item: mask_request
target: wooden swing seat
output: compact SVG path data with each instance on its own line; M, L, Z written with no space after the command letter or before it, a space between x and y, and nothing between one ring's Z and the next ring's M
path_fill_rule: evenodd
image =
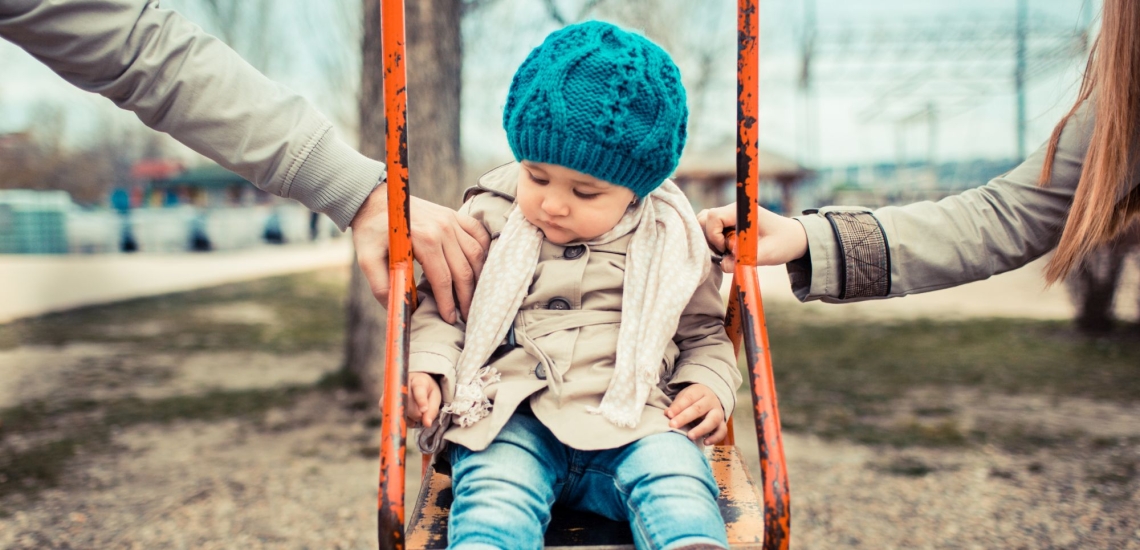
M764 531L763 501L736 446L713 446L705 448L705 454L710 460L715 478L720 490L718 502L727 530L730 547L734 549L759 549L763 547ZM634 549L632 534L627 522L614 521L593 514L556 507L545 538L545 547L549 549L605 550ZM437 470L432 464L425 473L424 482L406 530L407 548L429 550L447 548L447 530L448 516L453 497L450 476Z

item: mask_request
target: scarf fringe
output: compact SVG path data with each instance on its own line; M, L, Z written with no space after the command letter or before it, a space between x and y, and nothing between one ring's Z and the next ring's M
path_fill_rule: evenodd
M442 408L442 412L452 415L456 423L462 427L468 427L490 414L493 405L486 396L484 389L488 384L498 382L502 376L494 367L486 366L480 369L470 384L463 385L456 387L455 396L451 403Z
M587 407L587 412L601 416L616 426L627 428L634 428L638 425L640 418L640 414L635 414L635 411L627 410L619 410L610 403L604 403L598 407Z

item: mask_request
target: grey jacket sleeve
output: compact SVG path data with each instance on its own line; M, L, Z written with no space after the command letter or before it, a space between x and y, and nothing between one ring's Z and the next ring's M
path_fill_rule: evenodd
M0 36L18 45L76 87L105 96L121 108L134 112L146 126L168 133L192 149L250 180L262 190L301 202L314 211L325 213L344 230L360 206L384 175L383 164L364 157L336 136L331 124L299 95L263 76L227 46L173 11L159 9L157 0L0 0Z
M1070 120L1063 130L1056 153L1052 179L1045 187L1037 185L1046 154L1045 145L1009 173L991 180L988 184L938 201L887 207L876 210L828 207L815 214L796 218L806 229L809 242L809 257L787 264L794 291L799 300L848 301L899 296L936 290L984 279L1022 266L1052 250L1058 242L1074 196L1093 127L1092 108L1087 102ZM1136 188L1140 178L1135 172L1127 181L1120 182L1120 199Z

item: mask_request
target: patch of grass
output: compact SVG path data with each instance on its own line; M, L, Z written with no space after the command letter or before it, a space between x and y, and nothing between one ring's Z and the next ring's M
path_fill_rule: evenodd
M921 460L913 457L900 457L879 468L882 471L890 474L908 477L923 477L937 470L937 468L927 464Z
M133 357L157 352L183 354L199 351L244 350L284 354L312 350L335 350L343 345L347 278L318 272L271 278L69 311L0 325L0 349L24 345L58 346L85 342L126 345ZM32 496L41 489L57 484L69 461L76 455L110 451L113 430L149 423L165 424L180 421L216 421L229 418L256 419L272 408L286 407L308 392L358 388L360 382L342 370L325 376L317 385L234 391L215 391L204 394L153 399L122 398L99 401L58 397L0 410L0 496L16 493ZM82 387L113 385L119 379L137 380L141 375L160 378L171 375L103 359L91 359L70 383ZM271 311L269 322L225 322L210 314L217 306L251 303L261 311Z
M360 378L356 373L352 372L345 368L341 368L334 371L331 371L322 376L317 383L317 387L321 389L328 390L343 389L353 391L361 389L362 385Z
M182 420L213 421L230 418L246 418L266 412L270 409L289 405L303 392L312 389L307 387L292 386L279 388L233 391L214 391L201 395L177 396L153 400L131 398L112 401L103 405L103 422L109 426L124 427L144 423L169 423Z
M343 343L345 321L344 308L348 282L316 272L262 279L182 293L172 294L62 312L0 325L0 349L24 345L44 345L55 346L83 342L132 344L138 352L157 351L184 352L206 350L261 350L279 353L334 349ZM275 317L272 323L226 323L195 314L199 308L235 302L252 302L272 310ZM117 327L144 327L144 330L112 330Z
M41 444L21 452L4 453L0 452L0 483L0 497L17 492L33 492L42 487L50 487L56 485L68 461L75 456L79 448L87 443L86 438L65 437Z
M883 445L901 448L916 446L925 447L960 447L970 444L967 436L961 432L955 421L946 421L935 424L926 424L915 422L909 422L890 425L880 425L870 421L853 420L846 425L827 425L820 435L831 438L844 438L867 445Z
M1101 471L1090 473L1090 480L1097 483L1103 484L1126 485L1137 479L1140 474L1140 466L1135 458L1117 457L1111 461L1107 468Z
M42 435L50 431L53 437L27 446L0 445L0 497L17 492L32 496L41 489L56 485L69 460L80 451L88 453L108 450L113 429L149 423L167 424L177 421L214 421L230 418L253 418L273 408L288 406L304 393L314 391L313 387L291 386L260 390L218 391L192 396L179 396L150 400L131 398L111 400L103 402L73 401L53 404L36 402L0 411L0 437L6 438L17 435ZM57 422L66 415L68 422Z
M971 439L980 444L992 444L1012 454L1028 455L1038 450L1080 446L1087 445L1092 446L1096 444L1087 433L1079 431L1053 432L1040 427L1030 426L1022 424L1006 424L988 423L972 431Z
M975 388L998 394L1040 394L1128 402L1140 400L1140 327L1122 322L1109 336L1093 339L1078 334L1069 322L1010 319L995 319L939 322L933 320L831 324L815 322L795 312L793 305L768 308L767 325L784 428L863 442L896 446L953 446L1010 439L1003 445L1022 450L1056 445L1055 436L1023 430L989 427L967 434L958 429L953 417L955 410L939 402L907 410L924 421L887 425L878 420L897 411L897 399L912 390L923 388Z

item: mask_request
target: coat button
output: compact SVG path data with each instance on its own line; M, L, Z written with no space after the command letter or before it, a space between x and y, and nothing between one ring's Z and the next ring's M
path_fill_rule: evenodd
M581 257L585 253L586 249L586 245L577 245L568 247L564 251L564 258L572 260Z
M550 300L546 306L548 310L567 310L571 309L569 301L563 298L559 297Z
M546 371L545 366L540 361L535 368L535 374L536 378L542 380L546 380L547 376L546 375Z

